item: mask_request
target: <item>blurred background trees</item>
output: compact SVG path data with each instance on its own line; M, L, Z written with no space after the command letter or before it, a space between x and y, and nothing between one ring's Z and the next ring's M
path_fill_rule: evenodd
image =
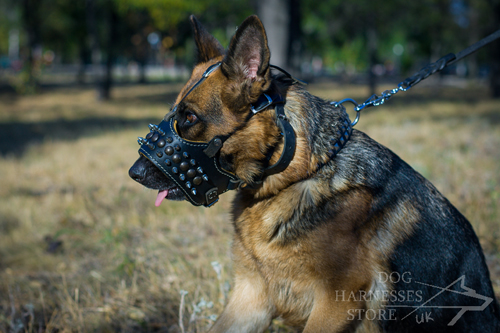
M99 98L108 99L113 81L143 82L157 80L174 79L186 74L194 59L194 47L188 20L189 14L195 14L223 44L227 45L238 24L247 16L256 13L262 18L268 32L273 63L286 68L299 76L310 80L317 77L364 81L375 92L377 79L391 77L393 82L447 53L456 52L500 28L500 0L424 0L419 2L398 0L378 2L367 0L342 1L338 0L239 0L231 1L191 0L0 0L0 84L14 86L20 93L33 93L37 91L43 73L51 73L53 79L73 75L73 83L97 85ZM459 77L488 80L493 95L500 98L500 42L498 41L446 71Z

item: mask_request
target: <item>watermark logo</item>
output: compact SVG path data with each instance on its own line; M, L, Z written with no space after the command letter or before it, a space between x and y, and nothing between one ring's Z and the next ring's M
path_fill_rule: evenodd
M459 310L455 317L448 323L448 326L454 326L461 317L468 311L483 311L493 302L493 298L479 294L474 290L466 286L465 274L447 286L443 287L416 281L413 283L436 289L436 293L428 299L424 301L422 290L406 290L399 288L399 290L383 290L376 288L367 292L363 291L355 292L347 292L340 290L336 292L336 301L363 301L367 302L376 299L389 304L383 309L352 309L348 311L348 320L359 320L363 319L370 320L397 320L396 312L398 308L414 308L400 320L404 320L415 314L415 319L418 324L434 321L431 311L419 314L414 313L421 309L457 309ZM484 302L478 305L442 304L437 305L429 304L443 293L453 293L461 295L465 297L473 298ZM394 284L403 283L408 284L412 283L412 277L410 272L400 273L394 272L390 274L384 273L379 273L378 282L382 284L389 283ZM410 305L400 304L408 301ZM416 303L420 305L413 305Z
M465 274L458 279L444 288L437 286L416 281L416 283L424 285L440 290L440 291L428 300L416 308L406 316L401 319L403 320L408 317L416 311L421 308L428 308L451 309L460 309L456 316L448 323L448 326L454 326L457 321L468 311L483 311L493 300L493 298L478 294L476 291L466 286L465 285ZM460 294L464 296L475 298L484 301L483 305L477 306L471 306L449 305L427 306L428 303L438 296L445 292L450 292ZM460 288L465 291L459 291L450 289L451 287L460 282Z

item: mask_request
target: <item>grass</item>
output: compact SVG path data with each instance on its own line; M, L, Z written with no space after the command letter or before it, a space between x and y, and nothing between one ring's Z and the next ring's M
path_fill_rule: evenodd
M109 102L96 102L94 90L65 88L45 92L38 96L19 97L0 95L0 332L38 332L42 330L65 332L168 332L205 332L221 311L231 289L231 263L229 257L232 228L228 212L232 194L225 194L217 205L210 209L196 208L187 203L170 202L154 208L155 192L145 189L128 178L127 171L138 155L136 137L146 134L148 122L157 123L166 112L180 85L121 86L114 90L114 99ZM392 99L386 106L365 110L357 127L394 151L435 184L438 188L473 224L484 249L497 295L500 291L500 101L491 100L477 87L460 88L433 85L419 87ZM369 94L363 87L317 84L308 87L314 94L334 100L350 97L362 100ZM270 331L287 332L279 321L275 321Z

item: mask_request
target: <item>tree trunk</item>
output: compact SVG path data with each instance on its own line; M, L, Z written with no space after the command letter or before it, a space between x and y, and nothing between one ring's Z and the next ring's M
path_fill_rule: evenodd
M89 47L85 38L82 38L79 42L79 52L80 62L78 71L77 76L77 83L80 84L84 84L85 82L85 75L87 70L87 66L91 63L91 53Z
M284 68L288 63L289 36L290 16L289 6L292 1L288 0L257 0L257 11L258 15L265 27L268 39L268 43L271 51L271 63Z
M491 93L493 98L500 98L500 41L497 40L489 46L490 50L491 71L490 74L490 85ZM493 4L494 25L497 30L500 25L500 2L496 0Z
M287 53L287 66L289 70L293 73L299 73L300 71L303 45L302 40L302 32L301 25L302 23L301 6L300 7L301 0L289 0L289 10L290 14L289 25L289 31Z
M376 31L373 27L369 27L367 33L367 44L369 60L368 81L369 86L370 94L373 95L377 93L377 79L375 71L375 66L378 62L377 55L377 35Z
M493 98L500 98L500 61L497 59L500 59L500 46L496 45L494 45L493 47L492 45L491 55L492 59L490 79L490 85L491 93Z
M88 36L88 43L90 50L90 59L92 66L92 70L91 72L92 78L95 82L99 82L101 74L99 69L100 67L100 54L97 29L95 15L96 11L95 4L95 0L86 0L86 8L85 6L86 14L86 25Z
M41 54L41 50L40 39L40 6L41 0L23 0L23 9L22 13L24 26L27 36L27 56L26 63L28 75L25 82L22 83L22 89L24 93L33 93L37 91L39 83L37 77L37 73L40 69Z
M115 60L116 52L116 41L118 37L117 33L117 29L118 17L114 6L110 1L109 6L108 21L109 29L109 33L106 50L106 59L105 74L101 81L99 85L99 100L106 100L110 99L111 95L112 77L112 68Z
M471 45L481 39L481 34L479 28L479 14L476 7L471 7L469 10L468 17L470 21L468 32L469 37L468 40L468 44ZM466 61L467 67L467 76L473 79L477 79L479 70L478 62L477 53L472 53Z
M147 83L146 74L146 59L142 59L138 62L139 66L139 83L143 84Z

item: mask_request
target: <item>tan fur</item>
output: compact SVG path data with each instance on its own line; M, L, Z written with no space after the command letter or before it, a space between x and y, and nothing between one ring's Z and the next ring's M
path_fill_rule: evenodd
M233 209L235 233L232 248L234 263L235 284L228 304L210 332L262 332L268 327L272 319L279 316L288 324L300 328L309 333L355 331L360 332L375 332L379 329L373 321L349 319L349 309L384 309L384 301L379 297L338 299L339 292L361 295L391 289L390 285L378 280L379 272L389 272L388 257L398 243L410 234L418 215L410 204L397 206L383 216L368 223L366 219L373 199L371 194L353 185L329 168L319 169L318 164L328 162L328 153L316 154L311 150L309 129L305 121L306 111L305 95L292 86L286 93L285 113L295 131L297 141L294 159L283 172L269 176L258 189L241 191L237 195ZM270 148L274 147L271 165L279 159L284 145L271 108L245 122L251 102L270 86L270 72L268 66L256 67L255 57L248 60L250 64L241 63L231 52L238 53L238 38L246 38L244 32L232 39L229 56L219 56L196 66L190 79L177 98L177 105L210 65L222 61L222 66L184 99L183 103L201 117L209 119L203 127L199 124L181 133L184 138L197 141L208 141L215 136L228 134L239 128L225 143L221 151L222 158L231 155L234 172L240 179L249 183L262 172L261 162ZM295 216L303 214L327 201L333 201L339 206L338 212L316 226L293 226ZM215 103L218 107L217 116L208 112ZM212 54L219 47L213 46L209 49Z

